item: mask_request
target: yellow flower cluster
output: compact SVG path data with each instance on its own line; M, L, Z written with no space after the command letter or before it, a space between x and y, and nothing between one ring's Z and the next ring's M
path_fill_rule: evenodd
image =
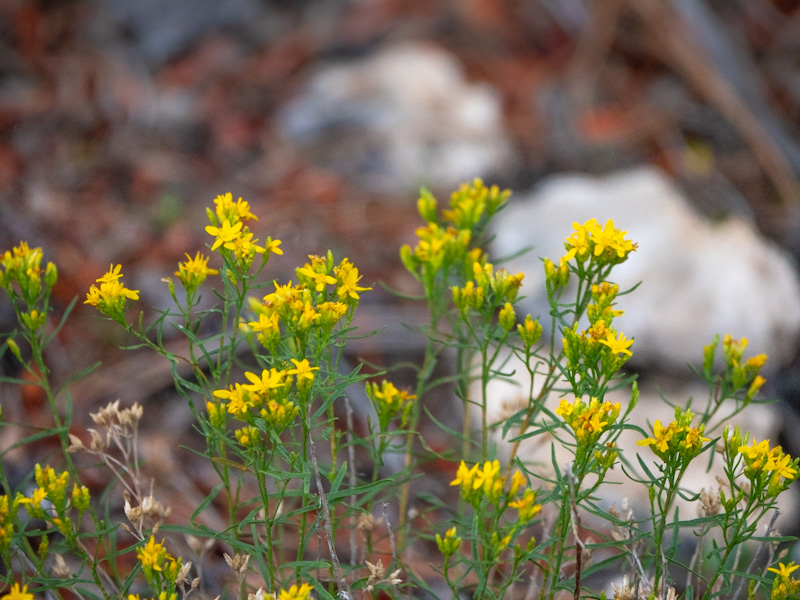
M790 575L800 567L800 566L791 561L788 565L780 562L778 568L769 567L768 571L776 573L776 576L773 581L773 586L769 600L793 600L800 597L800 582Z
M123 276L121 272L121 264L116 267L112 264L108 272L96 280L99 286L93 284L88 291L85 303L94 306L102 313L118 321L123 320L128 300L139 300L139 291L126 288L120 280Z
M622 315L624 311L614 309L615 304L615 300L619 292L619 285L607 282L592 285L591 294L593 302L587 306L587 315L591 324L602 320L606 326L610 326L614 317Z
M753 490L757 493L759 489L764 489L767 495L774 497L787 488L789 484L798 477L798 458L793 459L790 455L784 453L780 445L770 448L768 439L757 443L754 438L750 446L746 445L746 438L745 443L737 448L737 452L744 457L744 474L751 482Z
M510 326L504 327L507 331L512 327L515 320L513 310L510 303L516 299L524 277L523 272L512 276L504 269L494 271L491 263L475 261L472 265L472 269L474 280L467 281L463 287L453 286L452 291L454 303L464 317L472 309L482 311L485 307L492 311L498 307L503 306L506 311L512 311L506 321L510 322Z
M484 497L494 504L499 504L502 495L504 478L500 476L499 460L487 461L482 465L478 462L469 469L462 459L458 468L456 477L449 485L454 486L461 486L461 497L477 508Z
M447 264L463 264L468 253L472 235L469 230L458 230L453 227L443 227L435 222L429 222L426 226L416 229L416 235L420 238L413 250L407 244L401 247L401 259L409 271L415 273L421 268L427 276L431 276L440 270Z
M299 281L294 287L291 282L284 285L275 284L275 291L263 297L263 302L251 301L251 308L257 316L257 320L247 323L247 328L257 334L257 338L264 347L274 351L281 338L281 324L298 339L304 340L309 333L315 332L327 339L336 325L360 299L360 292L373 289L357 285L361 277L357 269L346 257L335 267L332 255L329 251L326 257L309 256L309 262L296 270ZM328 291L328 286L336 286L334 291Z
M439 551L447 558L448 558L455 554L458 550L462 541L461 537L457 536L457 527L452 527L446 531L444 538L440 534L436 534L435 538Z
M138 559L142 567L143 572L152 586L153 578L157 578L156 573L160 573L170 586L174 584L182 568L182 560L180 557L176 559L169 555L162 542L157 543L152 535L146 544L137 548L136 553Z
M522 494L522 496L510 501L509 506L518 510L519 516L519 522L525 523L533 519L540 511L542 507L541 504L536 504L537 493L533 490L529 489L525 489Z
M607 401L601 402L596 398L591 398L587 405L581 398L577 398L572 402L562 398L555 412L572 428L579 445L587 448L592 446L596 443L603 432L607 431L609 427L615 423L620 413L620 403L613 404Z
M438 273L454 268L467 274L475 262L485 262L485 253L479 248L469 246L483 229L488 219L493 215L507 202L510 192L494 186L487 188L480 179L475 179L470 185L464 184L451 195L450 208L439 213L436 200L430 192L423 188L418 203L418 211L427 224L416 231L419 241L413 249L408 245L401 247L400 256L405 267L429 289Z
M90 495L88 488L74 484L71 495L71 504L68 500L67 491L69 476L67 470L58 475L49 465L43 468L38 463L35 467L35 480L38 486L28 498L19 494L15 500L15 505L24 505L29 515L52 523L62 534L67 535L72 531L72 521L67 515L69 508L75 508L81 516L89 507ZM45 511L42 505L46 499L51 506L51 510ZM0 519L2 516L2 501L0 497Z
M308 583L304 583L299 586L297 585L292 585L288 590L284 589L281 589L278 595L278 600L310 600L310 593L313 589Z
M9 592L0 597L0 600L34 600L34 595L27 591L28 587L27 585L22 586L18 583L14 583L11 587Z
M263 369L261 375L245 371L245 377L251 382L247 384L235 383L226 390L215 390L212 395L225 401L225 410L250 425L256 424L256 416L260 417L267 428L280 432L288 426L299 413L299 408L292 399L291 393L293 384L301 398L307 394L314 380L314 372L320 367L312 367L307 359L299 360L291 358L294 368L284 369ZM214 426L219 426L224 422L215 403L209 402L207 406L210 420ZM253 443L254 433L251 429L237 433L237 438L241 436L247 441L246 445Z
M582 225L576 222L572 224L575 231L566 241L565 246L567 253L563 258L568 262L574 259L580 263L584 263L588 260L602 266L618 264L625 261L629 253L636 250L637 245L624 237L627 232L616 229L612 219L608 220L604 227L600 226L596 219L590 219Z
M384 379L380 384L374 382L366 384L366 392L368 396L372 401L379 419L379 424L381 431L386 431L391 420L399 413L401 414L401 427L405 426L409 413L413 406L412 401L418 398L406 390L400 390L392 383Z
M219 196L214 200L215 206L215 211L207 209L207 214L210 224L204 229L208 234L215 237L211 250L216 251L221 248L220 253L232 257L241 270L246 271L251 266L256 255L261 253L266 261L270 254L282 254L280 247L281 241L267 238L264 246L258 245L258 241L245 223L251 220L257 220L256 216L250 212L249 203L239 198L235 203L230 192Z
M325 257L309 255L310 262L296 270L299 282L320 293L325 292L328 285L336 285L336 296L339 302L345 305L358 303L360 297L359 292L371 290L372 288L359 286L360 277L358 269L345 257L338 266L334 266L331 252Z
M630 348L633 343L632 339L626 339L624 333L615 331L616 329L607 325L604 319L597 319L588 329L577 333L577 323L574 329L564 329L563 345L569 368L578 371L581 364L588 368L595 368L599 363L603 372L612 373L620 368L632 354Z
M253 426L249 426L242 428L235 431L235 436L238 442L243 446L251 448L256 447L261 441L260 434L257 428Z
M749 342L746 337L736 341L729 333L723 340L723 354L727 367L731 372L731 380L735 390L748 386L746 400L750 402L767 380L759 374L767 359L767 355L762 353L743 361L744 352Z
M545 277L548 287L554 289L564 288L570 280L570 274L569 265L563 256L562 256L557 267L548 257L543 260L543 265L545 273Z
M452 193L450 201L450 209L442 210L442 217L446 220L452 222L455 228L462 230L472 230L481 223L481 219L491 217L506 203L511 194L510 190L501 190L495 185L487 188L480 178L475 178L471 184L461 184L458 190ZM435 199L433 206L435 216Z
M208 262L209 258L199 252L198 251L193 259L188 253L186 254L187 260L179 263L178 271L174 273L179 279L186 290L190 293L195 291L199 288L209 275L216 275L220 271L208 267Z
M460 496L474 507L476 511L486 509L482 506L484 499L497 507L501 514L509 507L518 510L518 518L509 527L505 526L492 532L485 558L491 561L496 559L507 548L514 536L532 520L541 510L542 506L536 502L537 492L527 487L525 478L518 470L513 473L507 491L504 491L506 477L500 475L499 461L495 460L476 464L469 468L461 461L455 479L451 482L450 486L460 486ZM444 536L436 535L437 547L447 559L458 550L462 540L457 534L457 530L453 526Z
M8 495L0 495L0 552L5 553L10 547L14 532L14 523L13 518L17 511L18 502L10 500Z
M632 355L630 348L634 342L612 326L613 320L624 312L614 308L619 290L618 285L603 281L591 285L589 298L578 300L586 303L586 312L590 325L588 329L579 332L577 318L573 327L564 329L563 345L571 380L583 379L587 373L597 380L614 375ZM586 282L593 282L595 276L606 277L612 266L625 261L630 253L636 249L636 245L623 237L626 232L615 229L612 219L602 229L594 218L582 225L573 222L574 233L564 242L568 253L561 258L558 267L546 258L544 265L549 293L553 294L557 289L566 286L572 269ZM578 265L569 265L574 259ZM593 266L591 270L586 265Z
M524 346L528 351L540 341L543 332L543 328L541 324L537 319L533 319L532 315L528 314L523 322L517 325L517 331Z
M665 427L661 423L659 419L655 421L653 427L653 437L646 438L636 443L641 446L650 446L653 452L665 462L675 459L679 460L681 464L685 464L700 453L704 443L709 442L709 438L703 437L704 425L691 426L694 415L691 410L684 410L680 407L675 408L675 420Z
M17 289L29 306L35 304L43 289L42 284L42 276L41 262L43 258L42 248L30 248L27 242L21 241L19 245L4 252L0 259L0 288L4 289L10 294L17 294ZM49 289L57 282L57 270L54 263L48 262L45 272L45 284Z
M535 504L536 492L526 488L525 479L517 470L512 476L508 491L504 493L504 488L506 477L500 475L499 460L487 461L482 465L478 462L469 469L462 459L458 468L456 477L449 485L454 486L460 486L461 497L477 509L484 498L496 506L508 501L508 506L519 509L519 521L523 523L527 522L541 510L541 505Z

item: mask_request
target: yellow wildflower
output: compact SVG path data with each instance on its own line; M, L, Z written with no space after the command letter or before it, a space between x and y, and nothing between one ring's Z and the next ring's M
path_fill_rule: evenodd
M232 198L232 194L229 192L225 194L217 196L214 201L216 208L215 212L218 219L221 222L228 220L239 221L254 220L258 220L256 216L250 212L250 207L248 202L244 201L241 197L234 203Z
M462 539L457 536L457 530L455 526L447 530L444 537L438 534L435 537L438 549L446 558L451 556L456 553L461 543Z
M526 489L522 497L509 503L509 507L516 508L519 512L519 520L521 523L525 523L531 520L534 516L540 512L542 508L542 504L535 504L535 500L537 495L535 491L530 489Z
M273 312L268 314L264 313L259 314L258 321L252 321L248 323L252 331L256 332L258 341L265 347L268 348L276 344L280 339L280 322L278 313Z
M227 390L217 390L213 392L213 396L227 400L227 411L240 419L255 405L250 390L244 387L240 384L236 383Z
M676 419L670 423L667 427L663 427L660 421L656 420L653 426L653 437L648 438L638 441L637 445L649 446L658 457L665 461L669 460L672 456L678 456L682 460L688 460L699 454L704 444L711 440L703 436L704 428L703 423L693 427L691 423L695 415L689 410L684 410L680 407L676 407L675 411Z
M324 292L326 285L336 284L336 279L329 274L329 264L325 257L309 255L310 262L295 270L300 281L314 288L316 292Z
M359 301L359 292L371 290L371 287L364 287L358 286L358 282L361 278L357 268L345 257L338 266L333 269L337 279L337 294L340 300L344 302L351 301Z
M279 433L289 425L299 413L299 408L290 400L285 398L279 401L277 400L269 400L261 410L260 415L267 427L273 429Z
M304 583L300 586L294 585L287 590L281 589L278 596L278 600L309 600L311 592L313 588L308 583Z
M283 243L279 240L274 240L270 237L267 237L265 241L265 248L266 252L278 255L283 255L283 250L279 246Z
M240 235L231 241L225 244L224 247L232 251L239 263L249 267L253 260L256 254L263 254L267 251L265 248L256 244L257 239L253 239L253 233L244 228Z
M517 325L517 330L522 341L526 348L530 349L532 347L540 340L543 330L542 326L538 320L534 320L531 314L527 314L523 323Z
M566 241L566 248L568 252L564 257L565 263L577 257L578 261L582 262L591 255L589 242L590 232L589 226L597 224L596 219L591 219L584 226L574 221L572 225L575 231Z
M629 253L637 249L637 245L624 238L626 231L622 231L615 228L613 220L609 219L602 229L596 219L591 219L583 224L573 223L574 233L566 239L565 247L568 253L563 257L567 261L577 258L578 262L584 262L588 259L593 259L600 265L616 264L624 261Z
M595 443L603 432L616 421L621 408L619 403L613 404L607 401L602 403L596 398L592 398L587 405L582 399L577 398L572 404L563 398L555 412L564 418L565 422L573 429L577 441L583 446L587 447Z
M467 468L465 461L462 460L459 465L455 479L449 484L452 486L458 485L472 489L472 483L475 473L478 469L478 465L475 465L471 468Z
M330 331L335 324L347 313L348 308L345 303L336 301L334 302L327 301L322 303L317 306L317 311L319 312L321 324Z
M505 331L510 331L514 326L516 322L516 315L513 306L510 302L506 302L505 304L498 314L498 322Z
M793 464L791 456L784 454L779 446L771 450L765 469L774 473L788 480L793 480L797 475L797 470Z
M491 486L491 485L498 476L500 468L498 459L493 461L487 461L484 463L483 468L478 470L473 481L473 489L477 489L481 487Z
M235 437L239 443L246 447L252 447L257 445L260 441L260 435L258 429L252 426L249 426L235 431Z
M140 546L136 551L137 556L146 574L153 570L158 571L162 571L162 563L166 560L171 559L163 545L163 539L161 543L156 543L152 535L145 546Z
M296 384L299 392L307 391L310 387L314 380L314 375L313 371L319 370L319 367L311 367L309 362L307 359L299 360L292 358L291 361L296 367L287 371L287 374L296 375Z
M765 487L769 496L775 496L788 486L798 475L798 459L785 454L780 445L770 449L768 440L757 442L753 438L751 446L742 445L738 448L738 452L744 456L745 465L744 474L751 481L754 486Z
M375 405L379 420L379 424L382 431L388 429L389 422L397 413L402 411L402 424L404 425L408 414L412 406L411 401L416 399L416 395L411 394L406 390L400 390L392 383L384 379L380 385L376 383L367 383L366 390L368 397L372 400Z
M619 333L617 337L612 330L606 330L606 339L600 339L598 343L608 346L613 354L626 354L632 357L632 352L628 348L633 344L633 340L626 340L624 333Z
M298 332L302 332L306 331L314 325L316 321L320 319L321 316L309 300L303 303L298 302L295 307L296 309L292 320L296 327Z
M211 225L205 227L205 230L208 234L217 237L211 248L212 252L225 243L225 247L241 235L243 225L241 221L233 224L228 220L223 220L220 227L211 226Z
M257 396L267 397L270 391L285 386L288 373L275 368L263 369L260 376L250 372L245 372L244 375L251 383L243 386Z
M669 447L669 443L675 432L675 428L672 424L666 428L662 427L660 420L656 420L653 427L654 437L640 440L636 443L642 446L653 445L661 453L666 453Z
M27 592L28 586L26 585L22 586L18 583L14 583L11 588L9 592L1 597L0 596L0 600L34 600L34 595Z
M188 290L195 290L204 282L208 275L216 275L220 271L208 267L208 262L209 258L198 252L193 259L188 253L186 254L187 260L180 263L178 269L175 273L179 278L184 287Z
M115 319L121 319L125 311L127 300L139 300L139 291L126 288L119 280L122 276L120 270L122 265L112 266L107 273L96 280L100 285L99 289L94 283L88 291L85 303L97 307L100 312Z
M796 565L793 561L787 565L783 565L785 564L780 561L778 569L771 567L767 570L776 573L779 577L784 578L788 578L791 574L791 573L800 568L800 565Z

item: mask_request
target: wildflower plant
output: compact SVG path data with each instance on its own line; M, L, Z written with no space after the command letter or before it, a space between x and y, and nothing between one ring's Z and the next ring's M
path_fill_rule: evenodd
M0 468L0 558L0 600L28 600L38 595L131 600L230 597L287 600L410 596L435 590L411 560L416 546L430 542L440 557L432 563L455 598L468 593L477 599L534 598L677 597L681 582L685 598L737 597L786 599L798 596L797 566L775 548L788 540L773 529L778 498L797 479L800 465L780 447L723 423L758 399L766 355L746 356L747 340L726 336L705 347L699 376L709 384L707 400L674 405L674 420L639 427L630 420L638 401L637 381L624 370L637 345L619 326L625 291L613 282L613 270L638 248L612 221L576 223L565 240L563 257L542 259L549 310L546 315L524 314L519 307L526 278L492 262L486 249L489 221L507 202L511 193L475 180L457 189L444 207L425 189L416 204L423 222L415 243L401 247L400 260L419 285L431 318L423 328L425 353L412 390L399 387L382 373L365 374L363 365L346 368L342 360L362 295L372 290L353 260L326 252L310 254L288 282L268 277L270 261L283 255L280 240L257 237L258 218L247 201L223 193L207 210L207 249L190 253L164 281L174 304L147 320L122 265L112 265L88 290L83 303L121 326L133 342L128 348L155 351L169 363L177 391L185 398L205 447L200 451L218 477L213 488L185 522L177 522L144 472L138 445L142 404L122 408L117 400L91 414L93 425L84 437L71 430L73 414L68 385L53 386L44 353L76 303L72 302L57 322L50 298L59 274L41 250L22 242L0 257L0 286L13 306L19 325L2 336L1 352L9 351L26 371L25 378L3 377L6 384L33 383L42 389L52 412L52 428L27 434L0 455L54 436L60 449L19 481ZM497 423L489 422L490 382L510 378L514 355L531 380L519 403ZM648 490L648 514L605 508L600 499L612 470ZM452 471L448 493L415 495L412 482L429 463ZM689 491L682 480L688 468L721 462L718 489ZM463 426L437 421L426 408L452 390L463 408ZM213 545L223 546L228 581L214 589L201 575ZM364 385L372 410L363 429L354 427L348 389ZM421 432L426 415L452 440L449 449L434 449ZM520 449L533 438L550 448L549 465L534 464ZM90 489L85 469L101 467L113 476L111 489ZM676 509L678 498L698 503L702 516L689 520ZM211 528L202 517L214 505L226 513L224 527ZM637 434L639 455L626 455L619 441L625 432ZM623 586L597 584L598 575L626 571ZM683 534L692 533L697 541L689 562L679 551ZM186 341L180 354L164 345L168 332ZM437 375L452 355L452 376ZM0 427L27 427L7 420L0 409ZM184 540L192 552L193 562L181 555ZM622 389L629 400L610 399ZM772 518L765 534L758 525Z

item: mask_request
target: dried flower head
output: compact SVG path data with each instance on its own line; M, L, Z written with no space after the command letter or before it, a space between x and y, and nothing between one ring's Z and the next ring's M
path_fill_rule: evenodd
M224 553L224 558L229 567L236 573L238 577L242 576L246 570L249 562L250 556L243 553L237 553L232 557L226 553Z
M54 564L52 568L52 574L58 579L65 580L71 578L73 573L70 567L66 563L66 562L61 554L55 554Z
M720 510L721 506L720 498L721 499L719 488L715 493L713 490L706 490L706 488L702 488L700 492L698 511L698 515L699 517L716 515Z
M356 526L358 530L362 531L367 533L373 531L376 521L374 516L370 513L361 513L358 518Z

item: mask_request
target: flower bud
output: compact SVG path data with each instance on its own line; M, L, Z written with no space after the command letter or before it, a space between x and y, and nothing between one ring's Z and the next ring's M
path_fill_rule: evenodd
M704 347L703 356L704 357L703 366L704 373L707 377L711 377L714 362L715 352L719 342L719 335L715 335L713 342Z
M215 213L211 208L207 207L206 206L206 211L207 217L212 226L219 227L220 223Z
M437 221L437 202L431 192L424 187L421 187L420 196L417 202L418 211L421 217L428 223L432 223Z
M516 323L516 315L513 306L510 302L506 302L504 306L500 311L498 317L500 326L507 332L509 332L513 328Z
M531 348L540 340L542 333L542 326L538 320L534 320L530 314L526 315L524 323L518 325L517 329L521 339L526 348Z
M407 270L413 274L416 274L419 264L419 260L414 254L410 246L406 244L400 248L400 255L401 261Z
M45 282L47 287L52 288L55 284L57 282L58 274L56 265L52 262L48 262L46 267L45 274Z
M88 488L84 486L79 487L77 483L75 483L72 492L72 505L81 513L82 513L89 508L90 498L90 494Z
M752 401L755 396L766 381L764 377L758 374L753 380L747 392L746 397L746 403Z
M17 343L13 339L9 338L7 341L8 348L17 359L21 362L23 362L21 355L20 349Z

